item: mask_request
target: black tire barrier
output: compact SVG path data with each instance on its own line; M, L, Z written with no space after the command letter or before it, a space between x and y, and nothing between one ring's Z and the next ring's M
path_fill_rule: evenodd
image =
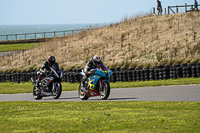
M197 77L197 67L196 66L192 66L191 70L192 68L192 77Z
M172 67L172 77L173 79L177 79L176 71L176 67Z
M145 71L145 81L149 81L150 79L150 70L148 69L143 70Z
M69 79L70 77L69 82L71 83L75 83L75 78L74 73L70 73Z
M115 67L115 71L120 71L120 67Z
M10 74L7 74L6 77L6 81L10 81Z
M133 81L132 72L130 69L129 71L127 71L128 82L129 82Z
M165 79L165 80L169 78L168 72L169 74L169 68L163 68L163 79Z
M20 74L18 72L16 75L16 82L19 83L20 83Z
M116 81L119 81L119 71L116 71Z
M144 69L140 68L134 69L136 68L130 68L127 70L122 70L121 71L119 67L113 68L112 67L113 74L111 75L110 82L123 82L142 81L154 80L171 79L183 78L192 77L200 77L200 63L199 63L191 65L185 64L170 66L160 66L156 68L146 68ZM7 82L5 81L13 82L17 82L17 83L30 81L31 78L37 79L38 77L36 73L37 72L32 71L32 72L12 73L1 73L0 76L0 82ZM70 69L64 72L62 79L63 82L69 82L71 83L80 82L82 78L82 76L80 73L82 69L77 68L79 69Z
M157 67L154 71L154 78L155 80L159 80L159 69Z
M137 81L141 81L141 69L139 68L140 69L136 69L136 77Z
M197 76L198 77L200 77L200 66L196 66Z
M80 76L80 74L79 73L75 73L75 82L80 82L81 81Z
M163 69L161 67L159 70L159 80L163 80Z
M128 80L128 75L126 70L124 71L123 71L122 75L123 73L123 82L127 82Z
M183 78L186 78L187 74L186 73L186 67L184 67L182 68Z
M141 73L141 81L145 81L145 72L142 68Z
M110 81L113 83L117 81L116 74L116 72L113 72L110 78Z
M176 71L175 75L177 75L177 78L182 78L183 77L182 68L181 67L177 67L176 69L175 67Z
M189 65L186 69L186 74L187 76L185 77L192 77L192 67L190 66Z
M133 70L132 73L132 81L137 81L136 70Z
M122 82L123 82L123 72L121 70L119 73L119 81Z
M154 69L152 68L148 71L150 71L149 77L150 75L149 79L150 77L150 80L155 80L154 71Z

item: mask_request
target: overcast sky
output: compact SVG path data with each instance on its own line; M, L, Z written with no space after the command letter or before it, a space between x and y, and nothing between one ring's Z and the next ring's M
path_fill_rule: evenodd
M104 23L113 23L121 21L125 17L135 16L136 14L140 14L149 13L152 9L152 8L157 6L157 0L0 0L0 25L11 25L9 24L15 25L28 24L26 25L33 24L81 24ZM184 5L185 3L192 4L194 3L194 0L161 0L163 8L165 8L169 5Z

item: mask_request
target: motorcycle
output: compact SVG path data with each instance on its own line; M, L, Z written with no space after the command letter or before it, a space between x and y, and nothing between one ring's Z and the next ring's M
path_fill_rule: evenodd
M60 96L62 92L61 77L62 79L63 73L62 71L59 67L59 71L56 72L52 67L50 67L51 71L41 70L36 73L40 74L39 73L43 75L44 75L44 77L41 81L40 83L39 81L38 89L36 89L36 79L35 81L32 77L31 79L33 86L34 84L33 93L33 98L37 100L39 100L43 98L44 97L51 96L55 99L58 99ZM52 74L56 76L53 78L47 75Z
M101 99L104 100L108 98L110 94L110 85L109 80L112 73L112 71L108 69L108 70L97 69L93 69L89 72L90 74L90 75L85 83L85 85L86 87L84 88L87 92L82 91L81 89L81 85L80 83L78 93L81 100L86 100L90 97L96 96L100 96ZM81 75L84 76L85 74L82 69Z

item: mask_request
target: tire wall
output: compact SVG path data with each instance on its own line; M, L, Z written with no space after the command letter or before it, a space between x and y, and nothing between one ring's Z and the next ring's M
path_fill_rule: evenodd
M172 66L162 66L154 68L130 68L126 70L122 70L121 71L119 67L115 68L112 68L113 73L110 78L110 82L125 82L142 81L170 79L186 78L193 77L200 77L200 63L199 63L191 65L189 64L174 65ZM30 81L31 77L35 78L36 80L37 76L36 72L23 72L21 73L0 73L0 82L17 82L17 83ZM62 79L63 82L68 82L73 83L80 82L82 77L80 73L82 69L71 69L66 71L65 71L63 76Z

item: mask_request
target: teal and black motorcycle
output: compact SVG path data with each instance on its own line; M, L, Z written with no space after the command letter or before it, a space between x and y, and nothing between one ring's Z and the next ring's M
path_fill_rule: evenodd
M109 80L112 73L112 71L108 69L104 70L98 69L93 69L90 71L90 75L87 80L85 84L86 87L84 89L88 92L83 92L81 89L81 85L80 83L78 93L81 100L86 100L90 97L96 96L100 96L101 99L104 100L108 98L110 94L110 85ZM83 77L85 73L82 70L81 75L83 75Z

